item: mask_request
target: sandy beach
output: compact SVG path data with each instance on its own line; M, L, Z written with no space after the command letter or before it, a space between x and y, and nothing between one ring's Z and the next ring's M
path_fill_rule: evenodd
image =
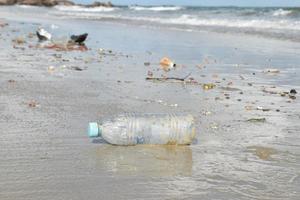
M0 200L20 199L24 200L83 199L240 199L299 199L300 175L300 123L300 78L300 43L292 40L269 38L255 35L178 30L161 27L146 27L135 24L91 20L73 19L40 18L25 12L15 16L10 7L1 7L0 22L9 24L0 28ZM124 112L151 113L177 113L192 114L197 120L197 138L191 146L146 146L124 147L111 146L100 140L92 140L87 137L87 126L90 121L99 121ZM53 49L39 48L35 32L41 26L50 31L57 40L63 40L72 34L89 33L86 43L88 51L57 51ZM185 77L190 74L187 82L176 82L172 81L156 82L145 80L151 71L154 77ZM159 60L165 56L172 58L178 66L169 72L164 72L159 65ZM298 93L295 99L290 99L288 92L294 88ZM214 88L206 90L203 84L215 84ZM278 69L278 73L267 72L268 69ZM22 42L15 41L22 38Z

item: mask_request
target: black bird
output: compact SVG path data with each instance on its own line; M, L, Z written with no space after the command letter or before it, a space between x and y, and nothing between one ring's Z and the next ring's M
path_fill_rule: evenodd
M297 91L295 89L291 89L290 92L290 94L297 94Z
M77 35L72 35L71 37L71 41L79 44L83 44L86 39L88 35L88 33L83 33L85 34Z
M296 97L297 91L295 89L291 89L289 95L290 98L292 99L296 99Z

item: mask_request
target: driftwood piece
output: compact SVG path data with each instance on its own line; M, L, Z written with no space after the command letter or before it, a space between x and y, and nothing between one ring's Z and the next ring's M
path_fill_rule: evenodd
M147 77L146 80L159 81L161 81L174 80L183 82L187 80L186 79L192 74L190 72L188 75L182 78L176 77Z

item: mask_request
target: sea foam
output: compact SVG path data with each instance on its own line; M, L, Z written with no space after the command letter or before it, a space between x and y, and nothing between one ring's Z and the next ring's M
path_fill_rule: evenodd
M54 8L61 11L76 12L111 12L116 10L119 8L105 7L93 7L87 8L89 7L75 6L66 6L58 5L60 6L55 6Z
M184 9L184 7L174 6L164 6L148 7L136 6L133 6L129 7L131 10L140 11L158 11L156 12L163 11L175 11Z

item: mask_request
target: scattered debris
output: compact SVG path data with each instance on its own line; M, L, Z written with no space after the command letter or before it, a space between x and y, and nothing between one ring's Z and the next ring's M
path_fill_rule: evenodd
M52 55L55 56L53 57L60 59L62 58L62 54L58 54L56 53Z
M213 113L209 111L203 111L202 114L206 116L211 115Z
M266 122L266 118L250 118L252 119L248 119L247 122Z
M218 100L223 100L219 97L215 97L216 102Z
M35 35L36 34L29 32L31 33L28 33L27 37L29 38L33 38Z
M226 86L228 87L220 87L220 89L227 91L241 91L241 90L237 88L230 87Z
M55 71L55 67L53 66L49 66L48 68L48 72L51 73Z
M169 71L175 67L176 67L176 65L172 60L167 57L165 57L160 60L160 65L164 71L167 71L165 72Z
M29 107L34 108L38 106L38 104L35 100L31 100L28 104Z
M0 20L0 27L2 28L9 25L8 23L2 22Z
M212 129L218 129L219 128L217 123L213 122L214 123L210 123L209 127Z
M245 109L248 111L253 110L253 106L245 106Z
M44 48L49 49L53 49L57 51L86 51L89 49L84 45L79 45L68 43L67 44L61 43L53 43L43 46Z
M240 80L245 80L245 78L241 75L238 76L242 79Z
M149 76L147 77L153 77L153 73L154 72L148 71L147 75Z
M280 73L280 70L276 69L266 69L262 72L266 73L270 73L275 74Z
M99 49L98 50L99 55L104 56L116 56L116 54L114 54L112 50L106 50L101 48Z
M12 40L13 43L14 41L14 43L19 45L22 44L26 43L25 39L22 37L18 37Z
M261 159L264 160L270 160L272 155L276 154L277 152L274 148L258 146L251 146L246 148L249 150L254 152L253 153Z
M75 66L71 67L72 70L81 71L83 71L83 69L79 67Z
M159 81L175 80L178 81L185 82L187 78L192 74L190 72L188 75L182 78L174 77L147 77L146 80Z
M264 112L270 111L271 109L260 107L262 106L257 106L257 108L255 109L260 110Z
M213 64L217 63L216 59L212 58L208 56L209 57L205 57L201 63L196 65L196 67L200 68L201 69L207 67L205 66L209 64Z
M212 89L216 87L216 85L212 83L207 83L209 84L203 84L202 86L204 90L208 90Z
M279 95L284 97L285 96L289 94L288 92L284 92L272 90L268 90L265 88L264 88L261 90L265 93L272 94L279 94Z
M13 46L14 49L19 49L24 51L25 49L25 47L22 47L14 45Z
M283 91L282 93L282 91L268 90L265 88L264 87L262 91L269 94L275 94L279 95L283 97L288 96L289 98L295 100L293 99L297 99L296 98L297 91L295 89L291 89L290 92Z

